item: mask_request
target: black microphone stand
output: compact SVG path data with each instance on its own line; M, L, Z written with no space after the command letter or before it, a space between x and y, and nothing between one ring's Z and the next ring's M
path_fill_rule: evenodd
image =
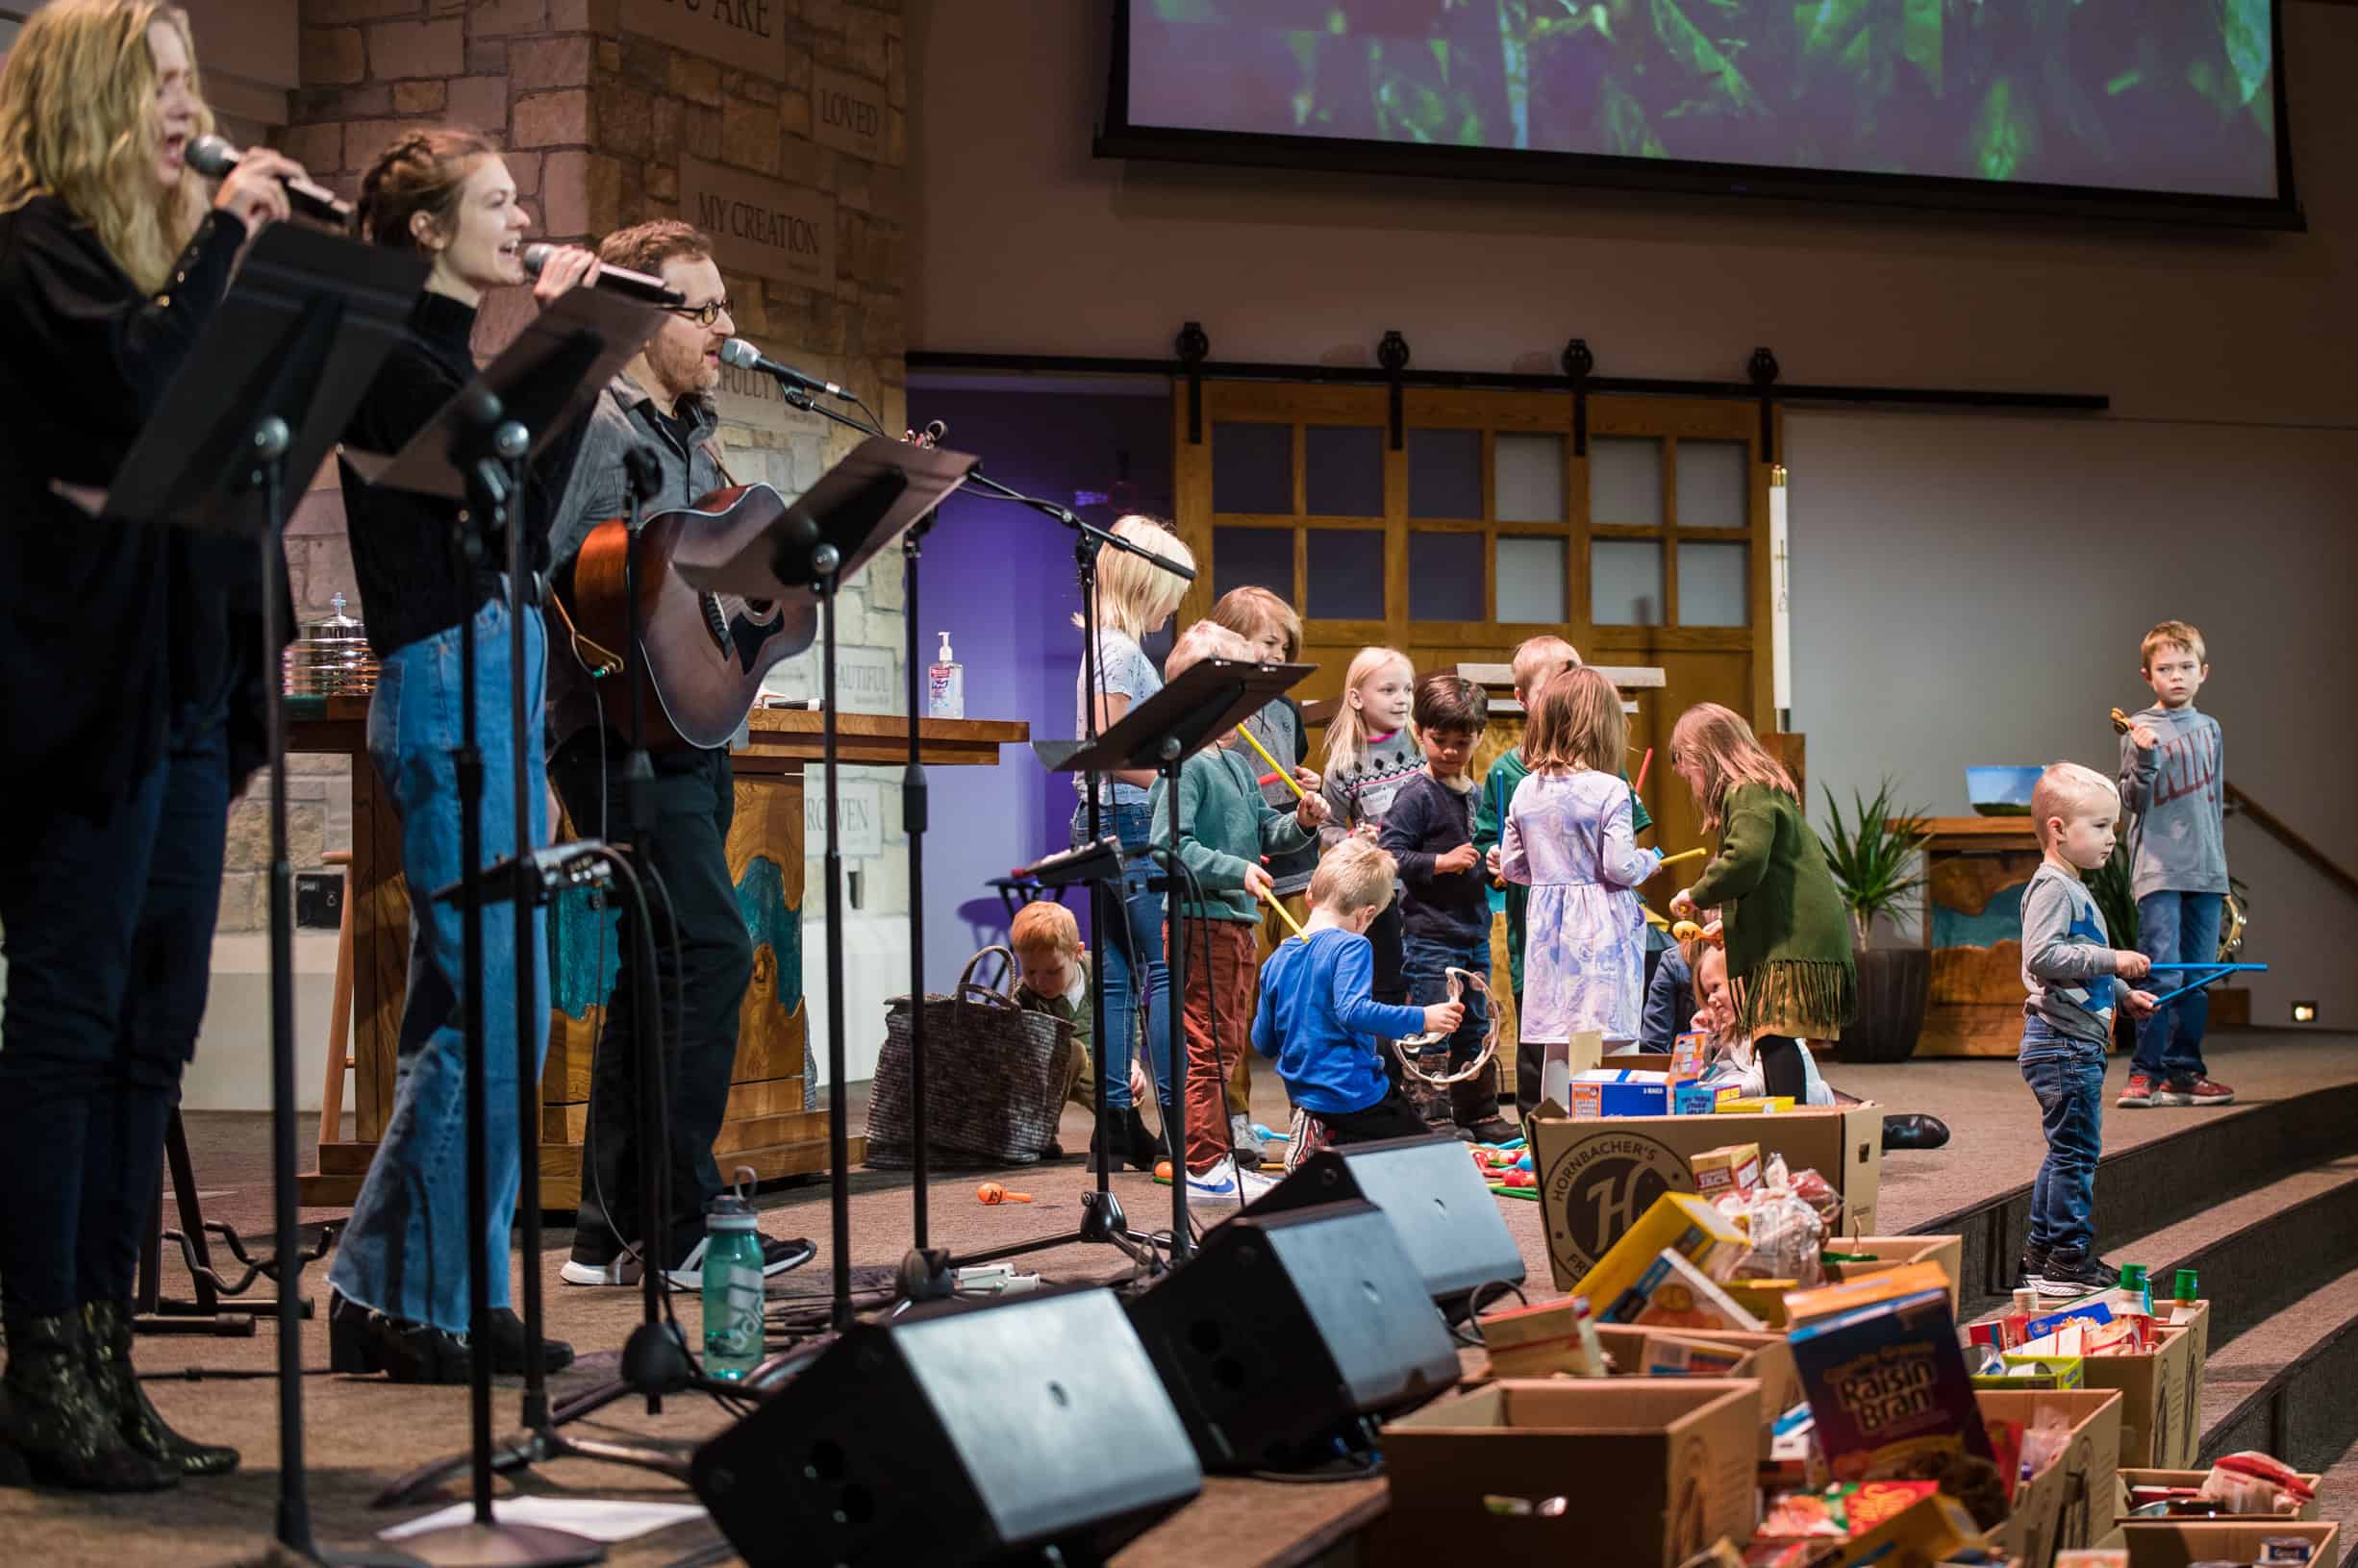
M686 1481L693 1445L660 1438L573 1437L560 1430L626 1398L644 1397L649 1414L658 1414L666 1395L696 1391L726 1403L744 1397L743 1386L706 1377L667 1309L668 1206L667 1121L659 1021L661 987L646 877L635 876L628 861L606 850L633 898L631 963L640 1002L631 1013L640 1123L641 1322L627 1338L617 1377L550 1407L540 1366L543 1299L539 1271L538 1125L527 1129L520 1142L526 1170L521 1199L526 1235L525 1339L526 1366L520 1432L490 1454L489 1468L501 1475L568 1457L633 1466ZM661 485L654 454L635 445L623 456L629 505L625 593L632 702L631 748L624 767L631 855L645 859L654 827L653 768L645 744L646 671L641 654L638 542L645 505ZM398 1479L374 1498L374 1506L391 1506L437 1487L471 1459L463 1456L431 1462ZM547 900L549 889L523 876L524 774L519 760L517 778L519 823L516 894L519 947L528 941L530 905ZM519 1033L519 1071L536 1085L535 1045ZM532 1009L529 975L519 959L519 1032ZM520 642L513 652L512 683L523 682ZM511 568L519 556L512 529ZM524 724L519 720L517 745L525 743ZM529 741L540 741L537 723Z
M1102 971L1091 978L1091 1036L1099 1043L1093 1094L1095 1186L1083 1194L1083 1216L1078 1231L1043 1236L941 1262L933 1272L938 1278L951 1267L991 1262L1081 1241L1115 1245L1150 1271L1155 1265L1152 1235L1133 1232L1110 1184L1114 1141L1107 1126L1108 1087L1117 1051L1106 1038ZM1193 582L1195 572L1107 530L1097 528L1060 504L1023 494L994 481L977 468L969 480L987 496L1021 505L1072 530L1083 621L1084 739L1092 746L1101 734L1097 714L1100 677L1097 621L1097 559L1106 545L1131 554L1184 581ZM1169 1244L1173 1261L1184 1261L1193 1251L1187 1217L1184 1156L1186 1061L1176 976L1166 1010L1171 1071L1168 1098L1163 1104L1163 1137L1172 1167L1173 1226ZM1090 951L1101 959L1104 949L1104 902L1122 895L1119 882L1091 884ZM1084 774L1088 832L1092 844L1103 840L1098 772L1093 767ZM1176 958L1181 941L1175 891L1166 901ZM1126 1073L1131 1041L1120 1042L1121 1070ZM1135 981L1142 976L1146 955L1134 956Z

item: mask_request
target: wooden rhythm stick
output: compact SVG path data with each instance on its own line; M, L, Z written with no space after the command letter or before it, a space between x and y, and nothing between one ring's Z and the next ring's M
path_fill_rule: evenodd
M1275 772L1277 777L1300 799L1307 799L1306 792L1291 774L1267 749L1249 730L1240 724L1237 731L1267 763Z
M1306 938L1306 932L1294 919L1272 890L1263 890L1260 895L1264 902L1274 910L1291 930L1294 937Z
M1709 851L1703 847L1698 847L1672 855L1665 856L1660 862L1660 867L1666 867L1671 864L1708 855Z
M1654 752L1650 745L1644 753L1640 769L1632 787L1634 793L1642 793Z

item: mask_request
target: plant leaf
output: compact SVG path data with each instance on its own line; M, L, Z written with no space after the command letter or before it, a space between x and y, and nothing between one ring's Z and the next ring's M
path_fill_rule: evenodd
M1942 0L1906 0L1903 15L1901 52L1905 58L1922 71L1936 96L1943 91L1943 30Z
M2250 102L2269 78L2272 65L2272 39L2270 0L2224 0L2221 27L2226 56L2233 69L2240 93L2238 107Z
M1974 169L1984 179L1999 181L2015 178L2036 155L2039 143L2039 125L2028 94L2019 89L2012 76L2000 75L1990 86L1977 112L1969 138Z
M1713 80L1728 105L1743 112L1762 109L1761 101L1733 62L1703 33L1687 18L1676 0L1652 0L1651 11L1657 40L1672 62L1692 73Z

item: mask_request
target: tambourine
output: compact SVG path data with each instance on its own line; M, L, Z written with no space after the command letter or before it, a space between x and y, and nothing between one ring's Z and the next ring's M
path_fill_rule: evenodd
M1493 1001L1486 976L1453 966L1446 970L1449 1002L1462 1002L1468 987L1478 993L1486 1008L1488 1026L1482 1047L1475 1057L1459 1069L1444 1073L1428 1072L1417 1065L1411 1053L1448 1038L1446 1034L1428 1032L1396 1038L1393 1049L1405 1072L1422 1083L1439 1087L1468 1080L1484 1069L1494 1058L1500 1029L1500 1012Z

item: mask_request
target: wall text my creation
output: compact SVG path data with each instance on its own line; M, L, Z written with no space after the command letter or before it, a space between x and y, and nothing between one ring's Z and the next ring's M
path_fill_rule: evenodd
M684 153L680 165L681 216L712 236L721 266L772 280L826 290L835 285L835 201L823 194L716 165Z
M715 59L770 82L784 84L788 54L785 23L786 0L620 0L620 28Z

